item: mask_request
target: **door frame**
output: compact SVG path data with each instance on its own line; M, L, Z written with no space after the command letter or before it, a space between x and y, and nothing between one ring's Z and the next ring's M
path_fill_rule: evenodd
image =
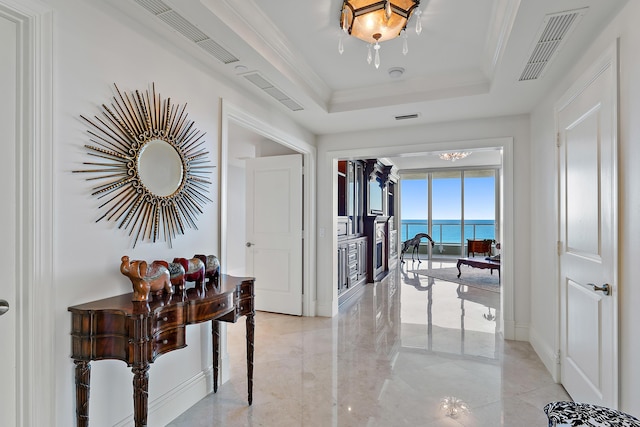
M17 126L16 151L18 158L17 165L17 194L22 195L16 206L17 221L16 240L17 281L16 288L18 316L16 326L17 383L20 384L16 398L17 426L49 425L55 416L55 349L55 302L53 298L52 285L54 259L53 242L54 221L52 136L53 132L53 83L52 79L53 33L53 11L49 6L33 0L0 0L0 13L14 21L19 29L18 50L19 54L18 65L21 69L18 77L17 100Z
M332 150L327 152L327 158L333 179L333 190L331 194L335 195L337 187L337 160L347 158L355 158L392 157L408 153L415 155L437 151L454 151L467 149L496 148L502 149L503 160L500 172L501 197L500 205L501 209L500 230L502 238L501 244L502 276L501 308L502 318L501 331L505 339L516 340L528 340L528 325L518 324L515 319L515 306L516 294L514 286L514 255L515 251L514 220L514 137L499 137L493 138L470 140L448 141L399 146L356 148L345 150ZM331 235L332 239L332 254L337 253L337 225L335 219L332 223ZM338 306L337 287L333 285L332 312L337 313ZM331 203L327 203L333 219L337 210L337 197L332 197ZM337 277L337 257L332 257L332 277Z
M316 226L316 148L300 139L272 126L261 119L220 98L220 106L219 165L218 169L219 191L219 225L221 264L223 271L226 266L227 240L229 236L227 229L228 185L228 160L229 128L231 122L291 149L303 155L303 168L304 172L303 189L303 255L302 259L303 279L302 312L303 316L316 316L316 238L315 234Z

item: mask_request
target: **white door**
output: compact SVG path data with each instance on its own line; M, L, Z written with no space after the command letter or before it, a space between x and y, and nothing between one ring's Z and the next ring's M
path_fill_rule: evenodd
M618 371L617 366L618 346L617 313L617 125L616 107L617 99L616 58L615 49L611 49L603 59L597 62L557 104L556 111L559 150L560 242L561 382L574 400L617 408ZM609 291L598 290L607 286Z
M255 302L257 310L296 315L302 315L302 247L302 154L258 158L247 160L246 168L247 178L247 220L246 235L247 269L250 275L256 278L255 287Z
M0 247L0 269L2 276L0 283L0 360L0 424L8 426L17 426L16 417L16 353L17 349L16 340L17 315L16 292L16 211L17 207L16 190L16 128L17 118L16 114L17 38L17 28L15 22L8 20L0 14L0 85L2 97L0 104L0 145L2 152L0 159L0 209L0 221L4 230Z

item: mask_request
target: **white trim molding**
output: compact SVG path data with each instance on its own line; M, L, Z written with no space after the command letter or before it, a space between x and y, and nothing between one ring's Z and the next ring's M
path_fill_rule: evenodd
M16 191L21 196L17 207L18 223L16 253L19 270L16 288L20 301L19 309L18 333L21 338L16 346L19 390L17 397L17 426L49 426L55 418L55 382L54 355L54 316L52 303L53 253L53 180L52 138L53 132L53 95L52 68L53 10L48 6L36 0L0 0L0 12L14 20L18 29L19 68L17 88L17 119L18 123L16 145L18 178Z

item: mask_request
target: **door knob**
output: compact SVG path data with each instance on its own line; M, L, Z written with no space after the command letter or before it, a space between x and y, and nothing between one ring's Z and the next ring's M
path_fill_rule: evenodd
M9 304L6 300L0 299L0 316L6 313L9 309Z
M592 286L594 289L594 291L604 291L602 292L606 295L610 295L611 291L610 285L609 284L605 284L601 287L598 286L594 284L589 283L588 286Z
M246 247L250 247L254 245L255 244L251 242L247 242L246 245Z

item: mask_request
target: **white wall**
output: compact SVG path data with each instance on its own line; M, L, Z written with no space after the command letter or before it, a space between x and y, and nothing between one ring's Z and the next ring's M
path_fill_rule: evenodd
M194 63L163 40L139 28L132 29L125 18L107 12L103 3L77 0L51 0L47 2L54 10L54 80L55 110L54 159L55 179L54 210L55 262L53 306L55 310L56 426L74 425L75 402L69 332L70 320L67 306L130 291L130 282L119 273L119 259L124 254L143 259L167 259L201 252L213 254L218 246L218 203L205 205L205 213L198 218L199 231L189 230L175 241L172 250L163 243L140 245L133 251L127 234L106 222L96 223L98 201L89 195L90 184L72 173L85 159L86 129L78 115L93 115L112 95L112 82L124 90L146 89L153 81L161 94L180 104L187 102L189 116L207 136L212 162L217 163L219 97L227 99L258 117L312 144L312 136L291 123L280 111L233 88L228 80L214 77L201 63ZM555 156L552 105L576 75L617 37L621 36L620 111L620 274L621 408L640 416L640 367L634 360L640 352L640 335L633 330L640 324L640 289L635 283L640 274L640 264L633 259L634 237L640 235L640 223L633 215L640 209L640 169L632 162L640 157L640 92L640 60L635 52L640 45L640 3L630 2L570 74L532 115L530 132L529 118L522 116L398 128L392 130L323 136L319 140L317 183L317 227L328 231L317 245L318 306L320 315L331 315L337 306L334 288L332 239L333 211L332 166L326 152L354 148L367 155L366 147L388 147L390 142L405 146L507 136L514 137L515 253L515 324L525 337L531 319L530 339L550 370L554 370L552 356L557 349L557 303L555 275ZM162 408L153 408L153 402L199 375L208 365L208 332L201 326L188 327L187 349L161 356L150 368L150 402L152 406L148 425L162 425L182 411L178 404L192 405L198 397L189 396L186 402L169 402ZM93 362L90 413L92 427L115 425L132 414L131 371L120 361ZM205 393L197 381L195 396ZM217 200L216 183L210 198Z
M172 259L177 256L190 257L197 253L215 254L219 246L217 177L215 172L210 198L216 202L207 204L197 220L198 230L188 229L185 235L175 239L171 249L164 243L140 243L132 250L132 239L112 222L95 222L100 201L90 195L91 184L70 171L80 169L87 156L83 144L89 143L87 129L78 116L99 114L99 104L110 102L114 82L124 91L146 90L153 81L162 97L171 97L172 103L187 104L187 113L198 129L205 132L212 165L218 162L219 101L221 97L309 143L313 143L312 136L289 121L283 113L253 96L249 97L231 87L230 81L217 77L201 63L194 62L163 39L143 28L132 28L128 19L104 3L75 0L52 0L47 3L54 11L54 175L55 271L53 280L55 320L56 426L74 426L75 403L74 366L70 357L70 316L66 307L131 291L130 281L119 273L120 257L126 254L135 259ZM161 356L150 368L149 425L164 425L205 395L208 383L202 374L211 366L208 325L187 327L187 348ZM124 425L133 412L131 370L119 361L92 362L90 417L92 427Z
M637 164L640 154L640 78L640 58L637 53L640 46L640 26L636 25L640 17L640 2L629 2L584 54L571 71L533 112L531 120L532 134L532 170L536 171L531 187L533 212L532 235L538 236L540 246L532 254L532 266L546 266L532 269L532 297L531 328L532 344L551 372L558 375L553 355L559 349L558 338L559 325L558 316L557 265L555 253L555 242L557 238L555 148L553 103L564 93L582 72L593 62L619 37L619 218L619 331L620 409L640 417L640 366L637 361L640 350L640 335L637 331L640 324L640 288L638 280L640 276L640 265L637 261L637 244L634 239L640 235L640 222L637 215L640 210L640 169Z
M514 141L514 183L514 221L515 235L513 260L514 264L514 319L508 319L516 339L527 340L530 314L529 299L530 292L529 285L530 266L529 259L531 251L530 238L530 207L529 120L528 115L419 126L411 126L366 132L325 135L318 138L318 162L317 225L319 230L324 228L324 238L318 232L317 251L318 314L328 316L335 312L337 307L333 265L335 238L331 232L333 227L336 196L333 187L334 173L331 159L335 152L342 151L356 157L377 157L384 151L384 157L405 152L426 151L425 146L434 145L435 149L464 148L465 141L474 141L493 138L512 137ZM395 146L399 147L397 152L391 154Z

